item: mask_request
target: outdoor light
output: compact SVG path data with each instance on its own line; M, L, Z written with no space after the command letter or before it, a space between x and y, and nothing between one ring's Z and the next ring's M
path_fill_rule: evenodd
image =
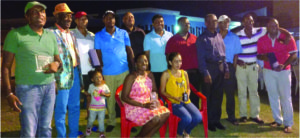
M175 33L177 33L180 29L180 28L177 24L175 27Z

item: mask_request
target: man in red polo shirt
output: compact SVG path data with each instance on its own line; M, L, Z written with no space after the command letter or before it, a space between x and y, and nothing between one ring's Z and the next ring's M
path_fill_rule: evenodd
M200 74L198 70L198 65L197 54L196 43L197 37L189 32L190 27L190 23L187 17L182 17L178 19L178 24L180 28L179 32L168 40L165 52L168 57L168 53L176 52L180 53L182 57L182 65L181 69L186 70L188 74L190 83L198 90L199 90L200 84ZM191 93L190 99L194 105L198 108L199 106L199 98L193 93Z
M293 118L293 110L291 96L291 78L290 63L297 58L296 54L297 50L295 41L292 37L290 42L287 44L283 43L286 37L287 36L279 31L279 23L275 18L271 18L267 25L267 30L269 33L265 35L258 40L257 47L258 59L264 60L264 69L263 71L264 79L268 93L270 104L272 111L273 117L275 121L271 123L271 127L279 127L283 122L284 126L284 132L288 133L292 132ZM283 116L280 114L282 109ZM270 55L275 55L273 57Z

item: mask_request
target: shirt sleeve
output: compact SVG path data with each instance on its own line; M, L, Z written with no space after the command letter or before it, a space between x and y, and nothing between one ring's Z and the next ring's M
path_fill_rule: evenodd
M101 50L101 40L99 39L101 39L99 35L99 34L98 32L95 36L94 43L94 48L100 50Z
M16 30L11 30L7 35L5 41L4 40L4 45L3 50L13 53L16 53L17 52L18 44L19 40L18 39Z
M146 35L144 39L143 45L144 47L144 51L149 51L151 48L150 44L150 40L149 35ZM151 32L150 31L150 33L151 33Z
M292 37L289 43L287 49L289 50L287 51L291 53L292 52L297 52L297 48L296 43L293 37Z
M125 46L131 46L131 44L129 36L127 32L125 30L124 32L124 38Z
M206 55L205 46L206 44L203 38L199 37L196 42L197 52L198 63L199 67L198 66L200 73L203 73L204 75L205 76L210 75L207 69L206 63L205 61Z
M242 52L242 48L240 40L238 36L236 36L235 39L236 53L235 54L243 53Z
M110 90L106 84L104 85L105 87L105 91L106 93L110 93Z

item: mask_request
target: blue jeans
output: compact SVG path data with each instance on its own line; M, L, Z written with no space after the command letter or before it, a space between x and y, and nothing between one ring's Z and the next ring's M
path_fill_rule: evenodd
M93 125L94 120L95 121L97 115L98 117L98 129L100 132L104 132L104 124L105 114L105 110L99 111L97 111L89 110L90 114L89 112L88 125L87 123L87 128L91 128Z
M181 119L178 124L177 133L177 134L182 135L184 130L185 130L186 133L190 134L193 128L202 121L202 116L200 112L197 108L193 103L186 104L182 103L178 104L172 104L172 106L173 114L177 116Z
M55 82L51 82L53 83L42 85L16 85L16 94L22 104L22 106L20 106L21 112L19 115L21 127L20 136L23 137L51 137L52 135L52 130L51 125L55 100Z
M66 137L65 116L66 118L67 108L68 110L68 121L69 131L70 129L69 137L77 137L79 128L80 105L80 83L79 72L77 68L74 68L74 81L73 85L71 89L68 89L58 90L58 94L56 95L55 110L54 116L55 120L55 124L57 132L57 137Z

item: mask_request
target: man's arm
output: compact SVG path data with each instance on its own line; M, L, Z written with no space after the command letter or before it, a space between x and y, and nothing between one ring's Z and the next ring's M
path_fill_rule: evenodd
M208 70L207 70L205 58L206 56L205 46L206 44L203 39L199 37L196 42L197 52L198 64L199 62L198 66L200 67L198 67L200 72L203 73L204 77L205 84L206 83L207 83L211 84L212 82L211 77Z
M45 72L44 70L44 73L55 73L62 67L62 63L60 59L59 55L54 55L54 61L50 63L47 65L45 66L48 68Z
M96 52L100 63L100 67L97 67L96 70L102 71L103 66L102 53L100 49L96 49Z
M20 108L18 108L18 104L21 105L23 105L22 104L17 97L13 94L11 90L10 77L10 69L11 69L15 54L7 51L3 51L3 59L2 68L3 86L3 90L8 101L10 107L14 109L14 111L21 112Z
M286 37L285 38L284 42L285 44L289 44L290 40L291 40L292 36L289 32L289 31L283 28L279 28L280 32L284 34L285 34Z
M127 60L131 63L128 63L132 65L130 66L133 67L133 70L129 71L132 72L133 71L135 66L133 65L135 65L134 62L134 54L132 48L130 46L126 46L127 57L130 58Z

